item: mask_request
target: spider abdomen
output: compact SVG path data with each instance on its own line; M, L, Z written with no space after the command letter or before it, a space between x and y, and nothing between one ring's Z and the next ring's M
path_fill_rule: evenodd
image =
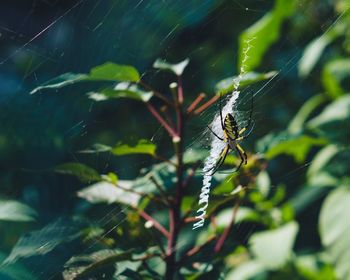
M224 130L226 131L229 138L234 139L238 138L238 126L236 121L232 115L233 114L228 113L225 118L224 121Z

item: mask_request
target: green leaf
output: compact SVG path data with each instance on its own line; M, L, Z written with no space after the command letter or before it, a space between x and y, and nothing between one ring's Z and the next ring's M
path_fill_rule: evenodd
M256 276L265 272L266 270L265 266L259 262L257 261L251 260L253 261L247 261L240 265L236 268L233 270L231 270L225 278L227 280L243 280L252 279Z
M28 206L20 202L14 200L10 200L0 199L0 221L5 221L24 222L28 222L35 221L37 216L37 212Z
M315 66L327 46L335 39L340 35L338 32L330 31L326 33L325 33L311 41L305 49L299 62L298 68L299 72L300 77L305 77L309 75L309 74Z
M242 33L239 39L239 69L244 69L244 72L250 72L260 65L263 56L270 46L279 39L281 27L284 20L294 12L295 5L295 1L276 0L274 9L268 13Z
M298 270L298 274L303 278L300 279L315 280L337 280L333 267L325 261L321 254L316 254L312 254L297 256L294 262L295 266Z
M166 60L158 59L154 62L153 67L158 69L167 70L172 72L178 76L181 76L184 70L188 64L189 63L189 59L188 58L176 64L172 64L165 61Z
M267 197L270 191L271 187L271 181L269 176L267 172L265 171L261 171L256 178L256 181L257 189L261 195L265 198Z
M112 147L103 144L97 143L91 147L91 148L83 150L78 151L78 153L88 153L86 154L93 153L100 153L107 152L111 151Z
M133 206L137 206L140 198L140 195L127 191L128 189L133 190L133 186L132 181L118 180L118 185L105 181L94 184L88 187L83 189L77 193L79 197L83 198L92 203L105 203L109 204L114 203L120 203Z
M156 149L156 145L151 142L150 141L145 139L140 139L135 145L121 144L118 145L111 150L113 154L120 156L122 155L133 154L148 154L153 156L155 153Z
M320 115L319 115L308 122L308 127L316 132L320 135L325 137L332 141L347 144L349 143L350 135L350 95L348 94L334 101L323 110Z
M274 269L281 267L291 258L293 251L293 247L294 243L298 230L298 224L295 222L291 222L284 225L279 228L262 232L256 233L252 235L249 241L250 249L255 257L260 263L269 268Z
M326 101L326 97L322 94L319 94L312 97L304 103L298 112L290 123L287 130L291 134L296 134L294 135L301 133L303 130L304 125L306 121L309 117L315 110L316 109Z
M328 145L322 149L315 155L307 172L307 175L309 179L315 176L319 176L321 171L324 170L325 167L335 155L339 153L340 151L339 147L336 145Z
M245 221L249 221L258 222L260 217L257 211L247 207L239 207L235 219L235 223L237 224L241 223ZM231 222L233 214L233 212L232 208L228 208L230 209L225 209L219 212L216 217L216 223L217 227L222 228L222 229L228 226Z
M139 101L148 102L151 98L153 96L153 92L141 90L137 85L126 82L121 82L116 85L113 89L111 88L106 88L98 92L91 92L87 93L88 97L93 100L98 102L101 101L105 101L110 99L125 98L133 99Z
M328 142L324 139L316 138L304 135L303 135L298 137L286 140L277 144L269 149L265 154L268 159L271 159L281 154L285 154L293 156L296 162L300 163L304 162L307 155L310 149L314 146L319 146L324 145Z
M80 153L93 153L110 152L118 156L132 154L147 154L152 156L155 155L156 149L156 145L154 144L150 141L146 139L139 139L138 142L133 145L131 144L118 144L114 147L109 146L102 144L94 144L91 148L84 150L78 152Z
M107 275L103 276L106 272L106 270L111 274L113 275L115 270L114 266L117 263L125 260L129 260L133 257L131 251L123 252L119 250L115 250L105 249L86 255L75 256L70 259L65 265L66 270L62 273L65 280L88 279L95 279L106 278ZM108 267L112 270L108 271Z
M86 80L88 76L85 74L66 73L61 75L50 80L42 85L38 87L37 87L30 92L30 94L34 94L44 89L56 89L77 83L78 82Z
M7 258L4 263L7 264L13 263L22 258L26 258L37 255L44 255L51 251L61 244L63 244L75 240L81 236L82 230L85 224L77 220L72 221L68 220L60 219L52 223L39 230L30 232L21 237L17 243L13 248L10 254Z
M29 94L33 94L39 92L44 89L57 89L69 85L84 81L109 81L132 82L137 82L140 80L140 76L138 72L134 67L125 65L120 65L110 62L108 62L101 65L95 67L91 69L90 74L72 73L66 73L52 79L40 86L32 90Z
M241 77L235 76L231 76L233 77L226 78L218 82L215 86L215 92L218 94L224 95L231 92L235 89L235 86L234 81L238 79L239 78L241 88L245 87L258 82L261 81L265 80L270 79L276 75L278 73L275 71L269 71L271 72L263 73L252 72L244 73Z
M74 176L80 180L82 182L87 183L101 180L101 177L97 171L92 168L80 163L77 163L73 162L71 163L67 163L59 165L54 167L53 170L58 173Z
M341 83L343 81L350 76L350 58L344 58L340 59L337 59L329 62L324 66L322 76L322 81L328 95L333 98L337 98L345 93L345 90L343 90Z
M134 67L126 65L121 65L110 62L107 62L103 64L95 67L91 69L89 76L88 75L89 80L104 81L118 81L133 82L137 82L140 80L140 76L138 72Z
M329 195L327 197L322 207L319 219L319 227L322 244L326 247L328 253L331 261L334 264L336 273L339 279L350 279L350 222L348 214L350 211L350 188L348 187L340 187L335 190Z

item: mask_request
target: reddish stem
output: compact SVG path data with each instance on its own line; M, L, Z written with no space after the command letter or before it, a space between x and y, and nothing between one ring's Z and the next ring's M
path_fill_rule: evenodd
M194 247L188 251L185 255L186 257L190 257L196 254L201 251L201 249L205 247L207 245L212 241L215 240L216 236L215 235L211 237L203 244L195 247Z
M216 95L214 96L209 100L193 112L195 113L193 114L199 114L205 110L209 107L219 99L219 97L220 96Z
M181 76L178 76L178 104L179 102L182 106L184 99L183 89L182 80Z
M172 205L169 210L169 231L170 235L168 241L168 247L166 260L166 268L165 279L169 280L174 279L177 270L178 264L176 258L176 246L179 233L182 225L181 210L180 210L183 197L183 189L184 185L183 178L183 173L184 169L183 162L183 148L184 126L184 118L182 105L181 98L183 98L183 91L181 81L179 77L178 94L178 102L175 103L175 107L177 119L177 127L178 137L175 139L173 138L177 160L177 166L176 171L177 183L176 190L175 199Z
M153 223L153 226L167 238L170 236L168 231L157 221L151 216L144 211L142 210L140 211L139 212L140 216L142 216L145 220L150 221Z
M152 87L145 83L144 81L140 80L139 83L141 85L146 89L152 91L154 95L155 96L162 100L168 105L172 107L174 107L174 105L170 100L160 93L152 88Z
M234 224L236 217L240 204L240 199L233 208L233 215L231 221L229 225L224 231L223 233L218 240L215 246L214 251L216 253L220 252L226 239L227 238L230 231Z
M177 134L172 127L169 126L169 125L157 111L149 102L147 102L145 103L147 107L151 113L158 121L168 132L169 134L172 138L177 137Z
M187 114L190 114L206 96L205 93L200 93L196 98L189 106L187 109Z

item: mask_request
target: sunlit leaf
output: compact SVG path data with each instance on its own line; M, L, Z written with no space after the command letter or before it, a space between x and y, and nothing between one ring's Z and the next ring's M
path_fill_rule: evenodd
M266 14L260 19L242 33L239 39L239 69L244 68L245 72L250 72L260 65L263 56L269 47L278 40L283 21L293 13L295 6L295 1L276 0L273 10Z
M189 59L188 58L176 64L172 64L165 61L166 60L158 59L154 62L153 67L159 69L166 70L170 71L174 73L178 76L182 75L182 74L184 70L188 64L189 63Z
M256 184L260 194L265 198L268 196L271 186L271 181L269 176L267 172L265 171L263 171L259 173L256 179Z
M278 268L282 266L291 258L293 251L293 247L294 243L298 230L298 224L295 222L291 222L284 225L279 228L265 231L253 234L250 239L249 242L250 249L257 260L264 265L269 268L274 269Z
M310 42L305 49L301 58L299 62L298 68L300 76L305 77L310 73L315 66L316 64L319 60L326 47L339 35L340 35L339 32L336 32L336 29L333 29L328 32L324 34L323 34Z
M342 88L342 81L343 81L350 76L350 58L343 58L341 59L337 59L329 62L324 66L322 76L322 81L325 88L327 94L333 98L337 98L345 93L345 89Z
M35 221L37 214L35 210L28 206L20 202L14 200L10 200L0 199L0 221L5 221L26 222Z
M150 100L153 95L153 93L154 92L141 90L136 84L132 84L127 82L121 82L116 85L113 89L111 88L107 88L102 90L98 92L91 92L87 93L88 97L93 100L98 102L101 101L105 101L110 99L125 98L134 99L134 100L146 102Z
M320 279L325 280L337 280L334 269L328 262L324 257L323 259L321 254L310 254L306 255L304 254L296 257L294 263L302 279L316 280Z
M254 210L250 208L246 207L239 207L235 219L235 223L241 223L245 221L255 221L253 222L259 221L259 214ZM233 215L233 210L231 207L230 209L226 209L219 212L216 217L216 223L217 227L222 228L228 227L231 222Z
M322 104L327 100L326 96L322 94L320 94L314 96L305 102L300 109L288 126L288 132L291 134L298 134L302 132L304 125L306 121L310 116L312 112L313 112Z
M327 145L327 146L320 150L314 157L309 168L308 169L307 176L310 178L314 176L319 176L321 171L325 168L325 167L336 154L340 152L340 150L338 146L334 145Z
M247 261L240 265L236 268L229 272L227 276L224 278L227 280L243 280L252 279L253 277L263 273L266 271L266 267L261 263L257 261L251 260L253 261Z
M82 230L85 224L79 221L73 220L75 221L60 219L52 223L39 230L30 232L21 237L17 243L12 250L10 254L5 261L6 264L13 263L21 258L26 258L37 255L42 255L46 254L54 249L61 244L67 243L76 239L81 236Z
M348 214L350 211L350 188L347 186L338 188L331 193L326 199L322 207L319 219L319 227L322 244L326 247L331 261L334 264L336 273L340 279L350 279L350 222Z
M340 98L334 101L323 110L320 115L319 115L308 122L308 127L322 136L333 141L337 142L341 142L347 144L349 143L350 135L350 95L345 95Z
M283 141L272 147L267 151L265 155L269 159L273 158L281 154L285 154L293 156L296 161L300 163L304 161L310 149L314 146L319 146L324 145L328 142L324 139L316 138L304 135L303 135L298 137L290 139Z
M250 72L243 74L239 80L240 82L240 88L242 88L258 82L261 81L265 80L270 79L278 73L274 71L269 71L271 72L264 73ZM215 92L218 94L224 95L231 92L235 89L235 85L234 82L238 77L239 76L234 76L222 80L218 82L215 86Z
M140 195L133 193L131 187L132 189L132 181L119 180L118 183L119 187L109 182L105 181L94 184L78 192L78 196L85 199L91 203L106 203L110 204L116 202L129 205L136 206L140 198ZM131 191L127 191L129 188Z
M91 80L104 81L122 81L137 82L140 80L140 76L138 72L134 67L126 65L121 65L110 62L107 62L103 64L95 67L91 69L89 76L90 81Z
M97 278L106 278L108 274L113 275L115 271L115 264L121 261L128 260L132 258L132 254L130 251L126 252L123 252L119 250L112 250L107 249L99 251L87 255L73 256L65 265L65 270L63 274L65 280L69 280Z
M70 85L74 84L78 82L86 80L88 76L85 74L66 73L61 75L50 80L42 85L41 86L37 87L30 92L30 94L34 94L41 91L41 90L48 89L56 89Z
M109 174L104 174L100 176L106 181L110 182L115 185L117 184L119 179L118 180L118 176L115 173L111 172L107 173Z
M145 139L140 139L135 145L121 144L118 145L111 150L112 153L119 156L123 155L132 154L145 154L154 155L156 150L156 145L151 142L150 141Z
M74 162L71 163L67 163L56 166L52 169L56 172L59 173L73 176L79 179L80 181L88 183L91 182L98 181L102 180L100 175L97 171L92 168L80 163Z

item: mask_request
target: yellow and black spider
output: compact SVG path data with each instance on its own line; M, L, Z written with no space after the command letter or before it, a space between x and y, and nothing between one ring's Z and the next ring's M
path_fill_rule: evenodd
M221 167L230 151L235 150L239 156L241 160L239 166L232 172L237 172L241 167L244 162L245 166L247 163L247 155L243 148L242 148L238 142L243 140L247 138L251 134L253 126L247 134L243 135L247 130L251 124L252 119L253 105L253 97L251 100L251 108L248 121L246 126L239 128L237 122L232 114L228 113L223 120L222 114L221 97L220 95L219 104L220 114L220 118L221 126L223 130L223 138L219 136L208 126L209 130L213 133L215 137L226 143L225 147L222 151L215 165L210 169L206 172L212 171L211 176Z

